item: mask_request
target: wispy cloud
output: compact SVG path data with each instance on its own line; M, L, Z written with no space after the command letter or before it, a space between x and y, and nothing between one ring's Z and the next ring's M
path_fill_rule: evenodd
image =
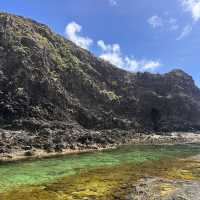
M154 28L162 27L163 26L163 22L162 18L156 15L155 15L151 17L147 20L150 25Z
M94 41L90 38L81 36L78 34L81 32L82 28L80 25L75 22L72 22L70 23L66 26L65 31L67 38L72 41L79 46L85 49L89 49L89 48L93 42Z
M157 68L161 66L161 65L160 61L156 60L148 60L144 59L142 60L138 60L132 57L128 56L122 54L121 49L119 44L105 44L105 42L101 40L97 42L98 46L101 48L102 52L101 56L99 57L109 62L114 65L126 70L135 72L136 71L153 71Z
M174 31L180 28L179 27L179 26L176 19L175 18L167 17L163 17L156 15L154 15L150 17L147 21L150 26L155 29L158 28L162 28L170 31Z
M190 12L192 16L193 20L197 22L199 19L200 21L200 0L180 0L181 3L185 11Z
M177 40L180 40L184 38L189 35L192 31L192 26L190 25L186 25L183 29L181 33L178 37Z
M181 32L176 39L177 40L181 40L186 37L191 33L193 29L192 25L189 24L183 27L182 30L177 21L178 20L172 17L169 17L167 13L167 16L161 17L157 15L155 15L149 18L147 21L152 28L156 29L160 29L168 31L176 31L181 30ZM180 0L186 2L192 1L194 0Z
M169 28L169 30L174 31L179 29L179 25L178 24L177 19L173 18L169 18L167 21L167 24Z
M116 0L109 0L109 2L112 6L116 6L118 3L118 1Z

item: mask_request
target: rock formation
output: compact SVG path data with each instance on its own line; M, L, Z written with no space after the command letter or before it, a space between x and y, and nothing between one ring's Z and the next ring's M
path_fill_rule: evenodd
M84 145L95 143L102 144L115 142L125 134L129 137L136 132L147 132L156 131L160 132L183 131L194 131L200 129L200 90L195 85L192 77L180 70L174 70L166 74L136 73L131 73L118 68L96 57L89 52L77 46L70 41L52 32L47 26L25 18L5 13L0 13L0 129L0 152L8 152L14 148L20 148L27 149L36 148L60 150L64 148L72 148L75 144Z

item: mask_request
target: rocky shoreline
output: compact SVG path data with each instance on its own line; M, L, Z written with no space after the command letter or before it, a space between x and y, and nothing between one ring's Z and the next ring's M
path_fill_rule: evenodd
M200 198L200 190L199 192L200 185L200 181L195 181L171 180L153 177L147 177L145 178L140 180L137 184L133 186L132 192L128 196L127 194L126 200L199 200Z
M189 158L184 159L185 163L179 169L178 168L174 176L166 178L162 177L145 177L141 179L135 184L131 187L129 194L127 194L125 199L128 200L200 200L200 173L199 175L200 169L200 155L197 155L197 156Z
M191 76L179 69L163 74L139 73L131 73L118 68L93 55L88 51L80 48L70 41L54 33L45 25L30 19L6 13L0 13L0 121L0 159L11 160L21 158L51 155L87 151L110 148L126 144L154 144L195 142L200 140L197 136L187 137L182 134L171 134L166 132L179 131L192 132L200 130L200 91ZM158 135L152 134L159 131Z
M62 139L62 135L60 135L60 142L55 143L55 138L50 138L46 139L41 137L39 142L36 142L37 135L34 136L29 133L24 132L23 134L19 131L10 131L0 130L0 162L4 162L30 159L51 157L64 155L71 154L83 153L96 151L100 151L108 149L116 148L123 145L170 145L179 144L196 143L200 143L200 134L196 132L197 133L187 132L188 133L182 132L163 133L155 134L151 133L147 134L139 133L134 133L134 134L129 131L121 131L121 130L94 132L90 134L86 133L80 138L72 138L75 140L69 143L69 141ZM43 145L39 144L44 141ZM23 138L20 137L23 135Z

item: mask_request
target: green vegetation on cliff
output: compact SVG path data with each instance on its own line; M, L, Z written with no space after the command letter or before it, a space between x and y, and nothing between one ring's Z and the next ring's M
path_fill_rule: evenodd
M0 13L0 125L2 129L0 135L1 146L5 147L1 151L9 151L14 146L24 148L27 146L35 146L35 148L56 149L68 148L75 144L84 145L98 143L102 145L115 142L124 135L122 134L110 135L105 131L112 130L120 130L127 131L125 135L130 138L130 133L141 132L160 131L164 132L171 131L191 131L200 129L200 90L196 87L192 78L181 70L175 70L164 75L145 73L132 73L124 71L96 57L89 52L78 47L70 41L54 33L46 26L29 19L5 13ZM13 133L13 138L8 141L9 135L4 129L9 131L21 131L21 135L17 132ZM20 138L21 142L16 138Z

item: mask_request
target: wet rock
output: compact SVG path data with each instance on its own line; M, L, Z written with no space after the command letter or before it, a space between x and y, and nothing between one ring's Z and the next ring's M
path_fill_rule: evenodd
M200 183L199 181L195 181L173 180L163 179L155 177L153 178L146 178L141 180L132 188L132 192L126 196L126 199L131 200L151 200L149 199L158 200L196 200L200 199L199 196L200 195L199 191Z
M34 151L26 151L24 154L24 156L28 156L26 157L33 156L34 155Z
M32 146L26 146L21 149L24 149L26 151L33 149L32 148Z

